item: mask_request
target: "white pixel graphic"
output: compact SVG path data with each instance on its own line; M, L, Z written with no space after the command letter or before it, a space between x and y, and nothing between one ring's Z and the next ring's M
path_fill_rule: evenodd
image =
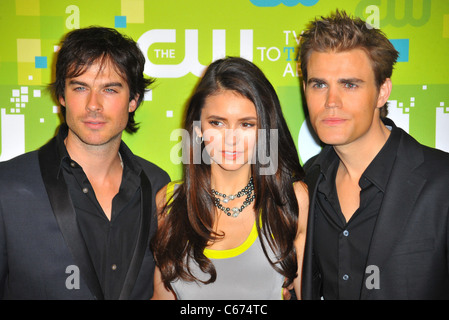
M2 150L0 156L0 161L5 161L10 159L25 152L25 123L23 114L6 114L6 109L2 108L1 111L1 134L2 144L1 142Z
M29 100L28 91L28 87L24 86L19 89L12 89L10 102L14 103L15 108L9 108L10 115L6 113L6 108L1 108L1 148L0 161L6 161L25 152L25 118L24 114L21 114L23 107L24 109ZM34 90L39 92L40 97L40 90Z
M449 107L444 107L444 102L440 102L440 107L436 107L436 118L435 147L444 151L449 152Z
M405 131L409 133L409 107L414 107L414 99L412 96L409 106L404 106L404 103L393 100L388 101L388 118L389 118L395 122L396 126L401 128Z

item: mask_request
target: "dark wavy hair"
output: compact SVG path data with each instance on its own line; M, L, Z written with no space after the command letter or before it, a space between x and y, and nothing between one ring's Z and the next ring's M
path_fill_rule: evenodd
M366 52L371 62L372 68L374 72L376 84L378 88L384 83L387 78L391 78L395 62L396 63L399 53L381 30L372 27L358 17L351 17L344 11L337 10L326 17L317 18L310 23L302 34L301 33L299 51L301 71L304 81L307 81L307 67L310 55L313 51L322 52L332 51L339 52L355 49L361 49ZM389 112L387 102L380 110L380 117L385 118Z
M276 253L277 261L269 261L275 269L286 277L285 286L289 285L297 275L297 263L294 242L297 232L298 206L293 186L294 182L302 179L304 175L293 140L282 113L280 103L273 87L259 68L251 62L239 57L228 57L214 62L209 66L190 99L186 113L184 127L188 132L190 137L184 147L190 148L189 159L184 165L184 179L170 199L166 199L168 203L162 211L163 220L151 244L165 287L171 288L170 283L179 278L188 281L198 281L190 271L189 260L194 259L199 265L202 271L210 274L209 280L200 282L207 283L215 282L216 271L213 265L203 252L208 243L224 236L213 231L215 214L210 182L211 168L207 163L194 164L193 158L194 130L194 121L200 121L202 109L207 97L228 90L235 92L248 99L255 105L257 116L257 127L264 130L266 141L270 141L270 129L278 129L277 153L268 155L279 159L276 173L269 175L260 174L263 167L258 158L251 162L255 192L254 213L256 217L256 223L264 252L268 259L267 249ZM204 143L201 144L201 152L203 153ZM258 139L262 138L259 130Z
M59 102L60 96L64 98L65 82L67 78L77 77L82 74L95 62L99 62L101 66L108 62L112 63L118 73L127 82L130 92L130 101L138 96L137 103L137 107L141 104L148 86L154 82L155 79L145 78L143 74L145 58L135 41L112 28L94 26L75 30L68 33L63 40L57 56L55 77L55 81L50 85L54 95ZM134 119L135 111L130 113L126 129L127 132L133 133L138 130L138 125ZM61 105L61 111L65 120L65 107Z

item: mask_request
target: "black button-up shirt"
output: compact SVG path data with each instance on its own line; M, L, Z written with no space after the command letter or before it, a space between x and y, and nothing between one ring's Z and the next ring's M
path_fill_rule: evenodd
M320 165L323 178L318 187L316 206L314 249L321 272L323 281L323 295L325 299L359 299L366 270L366 264L373 232L382 203L391 170L395 161L399 139L398 132L393 128L391 133L386 143L364 172L359 180L360 192L360 206L353 214L349 221L346 220L341 210L335 182L339 161L337 154L332 150L327 158L322 160Z
M111 221L107 218L96 197L93 189L82 168L75 161L71 159L65 147L64 140L67 135L67 129L63 124L57 137L59 153L61 158L61 169L71 197L75 210L79 227L83 236L104 294L105 299L117 299L120 294L136 244L140 224L141 212L140 174L141 168L133 159L133 155L122 141L119 151L123 161L124 167L120 189L112 201Z

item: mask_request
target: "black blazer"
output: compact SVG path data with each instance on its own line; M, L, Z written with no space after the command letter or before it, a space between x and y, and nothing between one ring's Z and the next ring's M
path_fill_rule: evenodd
M392 124L394 130L399 130L401 136L396 158L375 227L366 266L376 266L380 272L380 289L366 287L366 280L373 273L367 273L361 290L361 299L449 299L449 235L448 231L449 219L449 154L442 151L421 145L406 132ZM321 299L321 278L320 271L314 259L313 238L320 235L314 234L314 206L318 184L322 178L320 167L313 161L306 165L306 182L309 188L310 208L303 272L302 293L303 299ZM317 157L325 157L332 147L326 146Z
M75 211L61 172L58 176L59 162L56 137L37 151L30 152L0 164L0 296L4 299L103 299L103 294L86 246L76 221ZM141 223L138 240L120 297L120 299L150 299L153 292L153 274L155 265L149 246L149 240L157 228L157 221L153 216L155 208L154 200L156 192L170 181L167 173L152 163L135 156L143 169L141 176L141 194L142 198ZM80 283L79 289L66 284L75 274L73 266L79 267Z

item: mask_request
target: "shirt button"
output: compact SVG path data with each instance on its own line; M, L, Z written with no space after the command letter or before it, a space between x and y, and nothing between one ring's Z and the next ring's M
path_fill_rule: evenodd
M111 268L114 272L117 268L116 264L113 264L111 267Z
M75 168L76 165L75 162L72 161L70 164L71 167L74 168Z
M83 193L87 194L89 190L87 187L86 187L82 189Z
M349 279L349 275L345 274L345 276L344 274L342 278L344 279L342 280L346 280L345 281Z
M345 237L349 236L349 231L348 230L344 230L343 233L343 234Z

